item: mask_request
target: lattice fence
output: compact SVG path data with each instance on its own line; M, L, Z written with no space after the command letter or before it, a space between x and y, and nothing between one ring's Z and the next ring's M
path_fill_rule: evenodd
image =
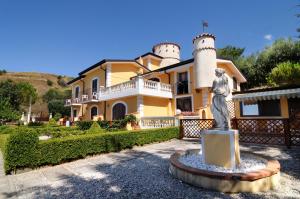
M200 136L200 131L204 129L207 129L212 128L214 120L212 119L184 119L180 120L181 137L195 138L199 138Z
M233 101L227 101L227 105L229 112L230 118L235 118L235 105Z
M289 124L290 132L290 139L291 145L299 145L300 147L300 119L292 119Z
M239 138L240 142L254 143L263 144L272 144L283 145L286 143L285 136L285 120L283 119L233 119L232 122L232 127L239 130Z
M289 146L294 145L300 145L300 119L295 119L291 120L285 119L232 119L231 121L233 129L239 129L239 138L240 142L251 143L264 144L281 145L285 145ZM207 129L212 128L214 121L213 119L184 119L180 121L180 133L181 137L194 138L200 138L200 131L203 129Z

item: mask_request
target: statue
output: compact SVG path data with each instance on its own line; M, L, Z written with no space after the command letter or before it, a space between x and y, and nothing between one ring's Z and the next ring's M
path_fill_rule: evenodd
M228 79L225 75L225 70L220 68L216 68L215 71L216 78L213 82L212 88L212 92L214 93L212 100L211 110L215 121L214 129L227 130L230 128L230 118L228 109L226 101L226 97L230 94L230 89L228 85Z

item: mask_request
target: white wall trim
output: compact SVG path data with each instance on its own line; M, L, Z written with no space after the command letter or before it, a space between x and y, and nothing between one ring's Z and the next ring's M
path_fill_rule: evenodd
M111 74L111 66L112 68L111 63L107 63L106 68L106 87L110 87L112 83Z
M147 60L147 66L149 70L152 70L152 65L150 57L148 57Z
M139 113L140 117L143 117L144 115L144 109L143 96L142 95L138 95L137 98L137 112Z
M118 101L114 102L111 106L111 122L113 119L113 108L116 104L120 103L124 105L125 107L125 115L129 114L128 113L128 107L127 103L126 103L123 101Z
M193 113L194 111L194 99L193 94L184 94L186 95L175 96L175 105L174 116L176 114L177 106L177 99L180 98L191 97L192 111Z

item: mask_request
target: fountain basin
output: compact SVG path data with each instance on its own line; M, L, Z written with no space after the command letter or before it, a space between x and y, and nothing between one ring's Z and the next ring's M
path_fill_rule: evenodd
M279 183L280 175L280 165L278 161L263 157L261 157L256 154L251 153L247 152L242 152L241 155L247 155L256 156L258 160L265 159L265 167L258 169L245 172L218 172L210 170L193 167L183 163L180 159L185 156L194 155L199 155L199 149L191 149L193 150L181 151L176 151L170 158L170 163L169 172L175 177L182 181L192 185L218 191L225 192L233 193L240 192L262 192L270 190L276 188Z

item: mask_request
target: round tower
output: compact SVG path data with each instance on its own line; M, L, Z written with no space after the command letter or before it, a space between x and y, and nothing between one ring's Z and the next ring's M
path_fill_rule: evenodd
M162 67L178 63L179 61L180 63L180 46L177 44L176 43L164 42L165 43L160 43L154 46L153 47L152 49L153 53L162 57L164 58L160 64L160 67Z
M193 50L194 64L194 75L195 89L198 89L206 87L211 87L214 79L215 77L215 70L217 67L216 57L215 40L215 36L211 34L205 33L203 33L193 39L194 51Z

